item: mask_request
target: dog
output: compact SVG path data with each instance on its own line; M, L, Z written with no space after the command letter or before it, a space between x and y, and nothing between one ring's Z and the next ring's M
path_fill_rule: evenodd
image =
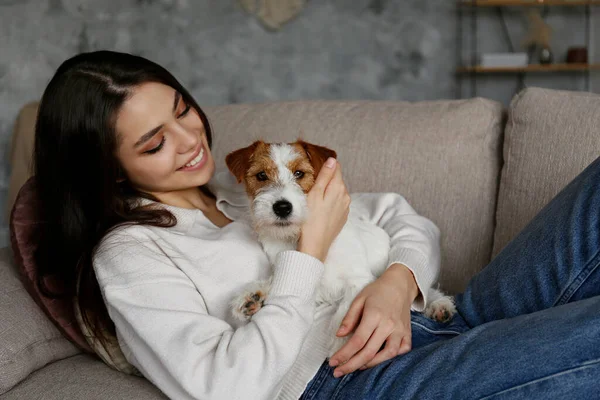
M227 167L239 183L243 182L251 202L250 211L250 221L269 260L273 266L278 252L296 249L301 227L308 214L306 195L314 184L316 177L328 157L337 158L336 151L299 140L293 143L266 143L259 140L244 148L234 151L226 156ZM364 287L379 277L387 267L390 244L389 235L376 225L358 218L351 205L347 222L331 246L326 259L324 276L317 291L316 300L318 304L326 303L338 306L330 325L331 339L329 356L333 355L350 337L338 338L335 334L354 299ZM246 322L262 307L270 289L271 279L251 283L243 293L233 299L231 305L233 317ZM457 312L452 298L435 289L430 289L428 296L430 302L423 313L428 317L445 323Z

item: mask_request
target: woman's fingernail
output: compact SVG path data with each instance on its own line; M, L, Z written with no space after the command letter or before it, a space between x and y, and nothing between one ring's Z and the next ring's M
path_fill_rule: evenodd
M334 377L337 378L341 377L344 374L340 371L334 371Z
M339 361L337 360L330 360L329 365L332 367L336 367L339 363Z
M342 333L346 328L347 327L343 325L338 329L337 334L338 334Z
M326 162L325 165L325 166L329 168L333 168L336 162L336 159L331 157L329 157Z

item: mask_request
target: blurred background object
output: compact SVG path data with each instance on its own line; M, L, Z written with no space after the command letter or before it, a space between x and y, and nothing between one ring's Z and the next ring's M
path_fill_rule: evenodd
M572 47L568 49L566 61L568 63L587 63L588 61L588 51L587 47Z
M568 49L574 47L596 48L595 35L600 18L598 11L600 0L457 0L457 59L458 63L456 97L489 96L491 86L505 91L511 87L514 94L528 86L550 87L578 91L593 91L597 88L598 74L593 72L600 70L600 64L593 55L584 62L567 62ZM519 65L516 61L520 56L515 45L517 39L528 52L528 65ZM485 57L500 55L500 62L484 63ZM489 34L497 26L501 27L494 42ZM492 97L501 101L500 97Z
M542 64L548 64L553 61L553 57L551 49L552 29L544 20L536 7L531 9L527 10L527 16L529 23L527 35L521 46L528 50L533 57L530 63L538 62Z
M305 0L238 0L247 12L254 15L268 28L274 30L280 29L282 25L294 18L300 13L305 4Z

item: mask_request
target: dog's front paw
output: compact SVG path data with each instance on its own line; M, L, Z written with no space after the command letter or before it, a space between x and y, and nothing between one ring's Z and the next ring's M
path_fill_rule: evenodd
M424 313L427 317L435 320L439 322L446 322L450 321L456 312L456 308L452 297L444 296L430 303L426 309Z
M234 316L240 320L245 321L250 320L252 316L262 308L266 299L266 292L259 290L254 292L248 292L240 296L233 302L232 306L232 312Z

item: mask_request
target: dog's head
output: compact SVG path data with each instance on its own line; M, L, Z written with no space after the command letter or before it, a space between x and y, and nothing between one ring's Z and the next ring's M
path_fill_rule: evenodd
M226 162L229 169L239 182L244 182L248 194L252 201L251 209L254 226L260 234L284 238L297 236L307 215L306 194L313 186L317 175L326 160L330 157L337 157L336 152L327 148L298 140L293 143L266 143L262 141L257 141L247 147L235 151L227 155Z

